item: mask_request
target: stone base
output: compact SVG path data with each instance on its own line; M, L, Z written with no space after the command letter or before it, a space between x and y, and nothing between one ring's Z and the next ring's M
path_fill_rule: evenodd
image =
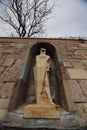
M20 128L19 129L19 130L22 129L29 129L36 130L40 129L43 130L41 129L48 130L46 129L53 130L51 129L56 130L58 129L59 130L61 129L62 130L68 129L67 130L69 129L70 130L74 129L72 130L77 130L77 129L79 130L80 126L79 125L78 118L76 114L77 113L72 113L64 112L62 113L60 119L39 119L23 118L23 114L19 111L13 110L15 111L10 112L7 114L6 115L5 120L4 118L3 127L4 125L6 129L8 126L8 130L10 130L11 127L12 130Z
M50 119L48 118L53 119L55 119L58 118L56 119L60 118L60 114L61 114L60 110L62 109L58 108L58 106L54 104L47 105L45 104L46 105L38 104L31 104L33 105L28 105L24 107L24 118L43 118L47 119L45 118Z

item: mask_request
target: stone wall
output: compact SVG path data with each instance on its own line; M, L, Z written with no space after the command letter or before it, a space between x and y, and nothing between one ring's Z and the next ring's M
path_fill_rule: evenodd
M8 106L12 95L12 91L16 83L17 83L18 75L19 72L24 60L24 56L28 47L28 43L29 44L40 42L46 42L51 43L56 45L58 52L59 63L61 75L63 83L64 84L66 84L65 81L67 81L67 85L67 87L68 85L72 92L72 95L75 106L76 111L79 118L80 124L82 126L86 126L87 124L87 41L65 39L38 39L40 38L34 39L28 39L6 38L0 38L0 116L1 118L0 119L3 120L3 116L7 111ZM65 87L65 91L68 91L68 89L69 88Z

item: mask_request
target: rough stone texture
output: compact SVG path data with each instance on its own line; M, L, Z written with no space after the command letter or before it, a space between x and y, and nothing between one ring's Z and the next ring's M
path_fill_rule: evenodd
M4 83L0 83L0 88L3 87Z
M2 66L8 66L8 67L12 66L13 62L14 64L14 59L12 58L7 58L3 64Z
M70 79L87 79L87 72L85 70L81 69L67 69L68 73L69 73Z
M0 88L0 98L3 98L6 99L4 98L9 99L11 98L12 91L14 84L15 83L5 83L3 87Z
M78 81L74 80L70 80L68 81L69 83L71 88L74 101L75 102L81 102L79 103L83 102L87 102L87 98L84 94L80 85Z
M10 99L0 99L0 109L8 109L8 107Z
M12 48L8 45L9 46L3 46L0 48L0 52L1 54L6 53L14 53L14 49Z
M84 95L85 96L87 97L87 80L79 80L79 83L81 88Z
M85 65L83 63L75 61L73 61L71 62L74 69L86 69Z
M3 122L7 113L7 110L5 109L0 109L0 122Z
M27 48L29 43L30 44L41 42L44 42L51 43L55 44L58 49L58 54L59 62L61 62L59 65L61 72L60 70L63 79L70 79L69 83L72 91L74 100L76 107L77 112L81 126L87 126L87 104L86 106L87 98L87 80L85 79L86 80L79 79L71 80L68 74L67 73L67 69L82 69L86 71L87 73L87 40L86 40L82 42L80 40L76 40L64 39L63 40L59 39L43 39L45 38L40 39L36 38L26 39L20 39L15 38L11 39L7 38L0 38L0 89L5 87L3 87L5 83L10 82L16 83L17 75L18 72L21 64L17 62L16 67L14 67L17 60L21 60L21 63L23 60L24 52L26 52L26 48ZM9 66L2 68L3 63L5 62L7 58L11 58L15 59L15 62L9 68ZM38 121L41 127L44 124L43 121L44 120L37 120L35 123L35 120L31 120L30 123L32 127L36 126L37 128L38 126ZM13 126L17 124L20 126L24 121L24 119L22 123L18 122L14 123ZM25 121L25 126L29 124L29 121ZM54 124L56 128L55 121L52 122L50 122L50 124L54 123L53 124L54 127ZM15 115L14 117L12 114L13 119L16 121ZM46 126L50 127L51 125L50 125L46 124ZM10 122L9 125L12 125ZM67 118L65 115L65 119ZM47 121L44 122L47 123ZM34 124L34 126L33 125L31 124ZM16 73L15 71L16 69ZM10 74L10 78L9 76ZM18 64L20 65L17 65Z
M72 68L72 66L71 62L66 62L68 61L64 62L63 63L64 67Z
M27 128L40 129L38 128L46 129L44 128L53 129L72 129L72 128L74 129L79 127L79 124L78 119L75 113L69 113L65 112L62 114L60 119L58 120L54 119L56 120L51 119L47 120L49 119L25 119L23 118L23 114L19 112L15 111L12 112L7 114L5 118L4 125L5 126L15 127L13 126L21 128L19 127Z
M0 74L4 71L4 67L0 67Z
M22 49L24 45L19 43L19 44L16 45L16 49L20 51L22 50L20 49Z
M3 82L9 82L7 81L11 82L15 82L17 79L17 77L18 71L22 62L22 61L23 60L20 59L16 60L14 65L12 67L6 68L6 69L2 74L0 77L0 81Z
M65 69L62 62L58 63L60 64L60 68L62 79L66 79L65 80L69 79L69 76L67 70L66 72L66 67Z
M77 114L79 118L80 126L81 126L85 127L83 126L87 127L87 103L78 103L76 104Z

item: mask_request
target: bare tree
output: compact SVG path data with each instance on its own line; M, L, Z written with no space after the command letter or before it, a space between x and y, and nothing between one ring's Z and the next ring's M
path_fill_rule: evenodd
M14 29L15 29L15 30L19 36L20 37L31 37L37 34L43 33L44 31L44 24L48 17L48 16L51 12L54 6L54 4L50 5L49 1L51 0L1 0L0 3L1 4L0 19L7 23L8 24Z

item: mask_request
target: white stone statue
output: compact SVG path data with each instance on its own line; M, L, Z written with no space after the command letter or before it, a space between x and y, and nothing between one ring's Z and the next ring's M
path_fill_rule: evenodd
M50 93L51 95L50 90L49 79L48 72L51 66L51 63L50 56L46 55L46 49L45 48L41 48L40 53L40 55L37 55L36 58L36 64L34 68L34 76L35 80L36 94L36 99L37 103L38 103L53 102L51 101L51 97Z
M34 67L34 76L35 82L36 98L36 104L30 104L25 106L24 109L24 118L60 118L60 109L61 111L60 107L52 102L51 94L50 89L49 77L48 73L51 66L51 60L49 55L46 55L46 50L45 48L41 48L40 50L40 54L36 56L36 63Z

